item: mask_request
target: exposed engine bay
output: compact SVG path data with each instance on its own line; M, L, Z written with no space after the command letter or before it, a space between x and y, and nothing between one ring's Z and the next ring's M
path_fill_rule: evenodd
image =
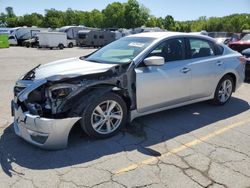
M14 92L17 104L22 107L22 110L41 117L58 119L56 118L75 117L80 115L74 110L80 101L84 101L84 97L91 91L95 89L101 89L102 92L114 90L112 91L121 93L125 100L129 101L131 110L136 108L135 85L135 74L132 68L129 67L134 65L132 63L128 64L116 65L103 72L84 75L55 75L36 82L36 71L40 65L30 71L19 80L14 88ZM31 83L36 87L33 89L28 90L29 84Z

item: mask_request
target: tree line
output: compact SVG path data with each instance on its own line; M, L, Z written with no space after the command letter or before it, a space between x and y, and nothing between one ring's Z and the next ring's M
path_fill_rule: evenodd
M26 14L22 16L16 16L12 7L6 7L5 12L0 13L0 26L4 27L33 26L51 28L59 28L68 25L83 25L88 27L105 28L134 28L143 26L152 27L158 27L172 31L194 32L203 30L210 31L216 31L239 32L246 29L250 29L250 14L235 14L223 17L213 17L207 18L203 16L196 20L188 21L177 21L170 15L166 15L166 17L156 17L150 14L150 10L136 0L129 0L125 3L115 2L110 4L104 9L102 11L95 9L91 11L84 11L68 9L65 11L61 11L54 9L46 9L44 15L36 13Z

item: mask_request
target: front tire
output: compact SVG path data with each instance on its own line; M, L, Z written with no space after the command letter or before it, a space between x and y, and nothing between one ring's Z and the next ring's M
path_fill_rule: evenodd
M82 118L80 122L81 126L86 133L91 137L98 138L107 138L112 136L118 132L125 124L127 120L127 108L126 104L122 98L118 95L114 93L108 92L101 96L96 98L94 98L88 101L84 110L83 109Z
M227 103L230 99L233 91L234 83L232 77L228 75L227 75L223 77L218 84L214 95L213 103L216 105L223 105Z

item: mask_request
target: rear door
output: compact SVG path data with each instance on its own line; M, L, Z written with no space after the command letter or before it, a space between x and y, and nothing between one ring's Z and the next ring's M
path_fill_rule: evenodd
M187 41L188 48L187 48L189 59L190 57L190 63L189 65L192 71L191 91L190 94L191 99L196 99L210 96L214 91L217 85L220 78L224 71L224 66L222 57L218 53L216 44L208 40L194 37L195 38L188 38L188 43Z

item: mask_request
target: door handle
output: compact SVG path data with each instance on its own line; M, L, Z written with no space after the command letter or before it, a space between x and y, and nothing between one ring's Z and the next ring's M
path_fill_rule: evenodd
M186 73L192 70L189 68L183 67L185 68L181 69L182 74L183 73Z
M217 61L216 65L217 63L217 66L220 66L224 63L221 61Z

